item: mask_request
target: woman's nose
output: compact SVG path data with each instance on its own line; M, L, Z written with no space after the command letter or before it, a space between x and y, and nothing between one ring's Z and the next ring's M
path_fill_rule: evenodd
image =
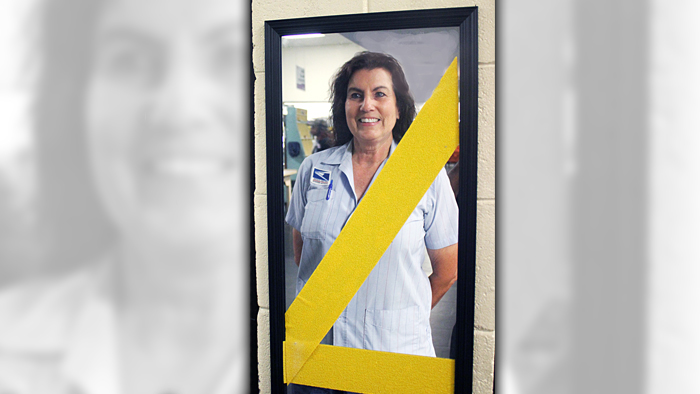
M372 98L366 95L362 102L360 108L361 110L366 112L370 111L374 109L374 102Z
M203 120L205 113L206 81L191 68L183 65L176 65L166 70L154 87L153 95L147 116L149 121L156 125L172 128L190 128L197 127Z

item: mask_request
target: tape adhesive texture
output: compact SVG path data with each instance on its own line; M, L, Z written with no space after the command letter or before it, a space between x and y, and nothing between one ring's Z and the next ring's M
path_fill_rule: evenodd
M454 393L454 383L455 361L450 359L437 358L324 345L319 345L305 365L294 378L293 383L358 393L421 393L450 394Z

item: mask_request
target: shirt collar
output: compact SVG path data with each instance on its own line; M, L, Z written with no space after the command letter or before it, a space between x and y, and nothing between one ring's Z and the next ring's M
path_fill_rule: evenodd
M121 392L120 388L116 325L114 310L114 304L106 299L96 297L88 300L80 312L74 332L69 340L65 359L61 367L65 376L85 393L96 394L117 394Z
M75 326L66 342L66 354L60 369L70 382L86 393L95 394L117 394L121 392L119 374L115 308L113 285L114 272L116 263L114 258L109 258L96 267L89 292L77 314Z
M349 153L350 157L352 153L352 140L343 145L338 149L333 150L330 155L321 161L322 164L334 165L338 165L342 163L346 158Z
M339 165L340 170L347 175L352 175L352 145L353 141L352 139L345 144L339 149L335 150L330 156L321 162L324 164L335 165ZM389 152L388 157L390 157L397 146L397 142L392 138L392 143Z
M93 394L116 394L121 391L118 384L117 356L113 298L108 286L113 268L113 259L106 258L70 275L58 279L50 278L17 288L17 296L10 300L15 308L11 315L13 322L0 342L0 349L40 357L44 355L61 355L57 367L66 383L82 392Z
M19 310L11 315L14 321L9 334L0 336L0 350L7 350L19 353L44 354L59 354L63 356L58 367L61 375L71 387L88 394L117 394L122 392L120 372L114 280L117 261L112 257L107 257L81 271L50 285L42 300L18 317ZM236 393L247 376L247 358L237 355L215 388L214 394ZM19 306L25 306L27 299L15 297ZM34 287L26 290L36 292Z
M88 394L118 394L124 392L121 385L120 360L117 328L116 305L114 286L116 263L113 258L98 267L93 278L92 294L80 308L74 330L66 342L67 346L64 360L61 365L61 370L71 384ZM219 381L214 382L213 394L233 394L241 392L241 382L245 381L247 360L238 353Z
M334 165L338 165L351 158L352 154L352 149L353 139L341 146L341 148L333 151L329 156L321 161L324 164ZM392 142L388 156L392 154L398 143L392 138Z

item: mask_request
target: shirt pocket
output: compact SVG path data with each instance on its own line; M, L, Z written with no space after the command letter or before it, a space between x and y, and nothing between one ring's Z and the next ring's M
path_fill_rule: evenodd
M420 307L416 305L404 309L394 310L380 310L366 309L365 316L363 347L366 349L427 356L431 354L432 344L429 325L424 324L429 320L421 312Z
M300 231L302 235L303 239L323 239L327 224L329 212L330 201L325 199L328 192L327 188L312 188L307 191L306 205Z
M328 187L312 187L307 192L307 207L309 202L325 201L328 194Z

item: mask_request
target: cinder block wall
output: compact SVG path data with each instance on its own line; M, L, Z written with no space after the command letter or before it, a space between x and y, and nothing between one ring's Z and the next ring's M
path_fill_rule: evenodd
M254 202L255 216L255 232L258 303L260 307L258 318L258 348L260 387L262 393L270 393L270 352L266 197L266 143L264 81L265 77L264 58L264 22L268 20L331 15L435 8L479 6L479 114L478 201L477 266L474 367L473 391L478 394L492 393L495 343L495 117L495 0L348 0L344 2L325 0L288 0L284 2L268 0L252 0L253 60L256 80L254 96L255 104L255 166L256 176Z

